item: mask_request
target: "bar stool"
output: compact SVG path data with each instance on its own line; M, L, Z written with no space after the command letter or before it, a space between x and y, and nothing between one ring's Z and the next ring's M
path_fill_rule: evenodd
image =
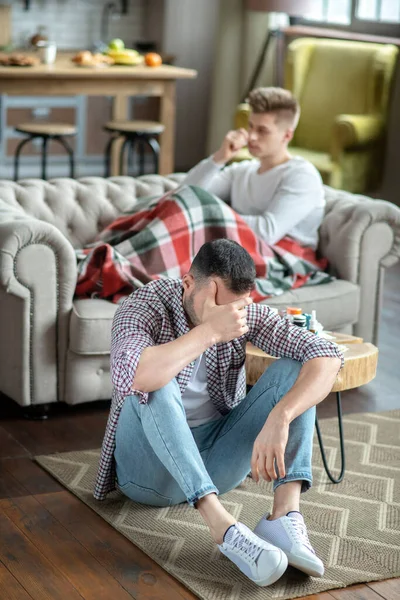
M123 171L125 149L129 148L128 159L128 170L134 156L137 146L139 158L139 175L143 175L145 171L144 165L145 161L145 150L147 145L153 156L153 161L154 173L158 173L158 163L160 147L156 137L164 131L165 127L161 123L154 121L110 121L104 125L104 130L114 134L107 144L105 151L105 177L110 177L110 162L112 146L114 142L122 137L126 138L120 151L119 160L119 171L121 175Z
M29 136L20 142L16 149L14 161L14 180L18 180L19 159L22 148L29 142L34 139L38 138L42 139L42 154L41 159L42 163L42 179L46 179L47 157L47 148L49 140L53 140L58 142L62 145L69 155L70 171L70 177L74 179L74 154L72 149L67 143L64 138L76 135L77 131L76 126L58 123L27 123L16 126L15 131Z

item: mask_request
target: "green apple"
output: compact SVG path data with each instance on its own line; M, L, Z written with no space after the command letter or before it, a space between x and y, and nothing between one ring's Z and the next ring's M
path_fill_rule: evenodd
M122 50L126 47L122 39L117 38L112 40L111 40L108 45L108 48L112 50Z

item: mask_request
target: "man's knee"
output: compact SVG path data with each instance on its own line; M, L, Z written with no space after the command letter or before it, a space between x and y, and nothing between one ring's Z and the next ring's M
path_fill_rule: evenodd
M179 399L181 398L181 394L178 382L177 382L176 378L174 378L164 386L156 390L149 392L148 399L149 402L156 399L162 401L166 399L174 398Z
M268 374L276 380L276 384L280 390L282 394L286 393L295 384L303 364L298 361L288 358L281 358L268 367Z
M271 364L268 368L268 372L275 372L281 376L285 375L289 375L293 374L297 377L302 367L302 363L298 361L288 358L280 358Z

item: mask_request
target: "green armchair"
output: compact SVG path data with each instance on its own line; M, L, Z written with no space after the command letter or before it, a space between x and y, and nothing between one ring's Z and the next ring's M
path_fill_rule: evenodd
M301 117L290 147L291 153L305 158L314 164L320 172L325 184L355 193L361 193L378 188L382 173L385 133L391 84L398 51L397 46L358 42L309 38L299 38L289 44L285 62L285 86L298 98L301 108ZM248 104L240 104L237 109L234 127L246 127L250 110ZM251 157L245 148L235 160L241 160Z

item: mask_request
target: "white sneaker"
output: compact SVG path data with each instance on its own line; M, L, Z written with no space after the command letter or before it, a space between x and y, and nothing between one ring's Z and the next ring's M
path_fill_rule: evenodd
M268 542L281 549L287 556L289 565L293 566L307 574L317 577L322 577L324 573L324 567L322 562L316 555L309 540L306 527L303 516L298 511L290 511L286 516L273 520L267 520L270 513L265 514L254 529L255 534Z
M279 579L286 570L288 563L287 557L284 552L261 539L242 523L239 522L229 527L225 534L223 543L218 546L221 552L226 556L250 579L259 586L266 586L270 585Z

